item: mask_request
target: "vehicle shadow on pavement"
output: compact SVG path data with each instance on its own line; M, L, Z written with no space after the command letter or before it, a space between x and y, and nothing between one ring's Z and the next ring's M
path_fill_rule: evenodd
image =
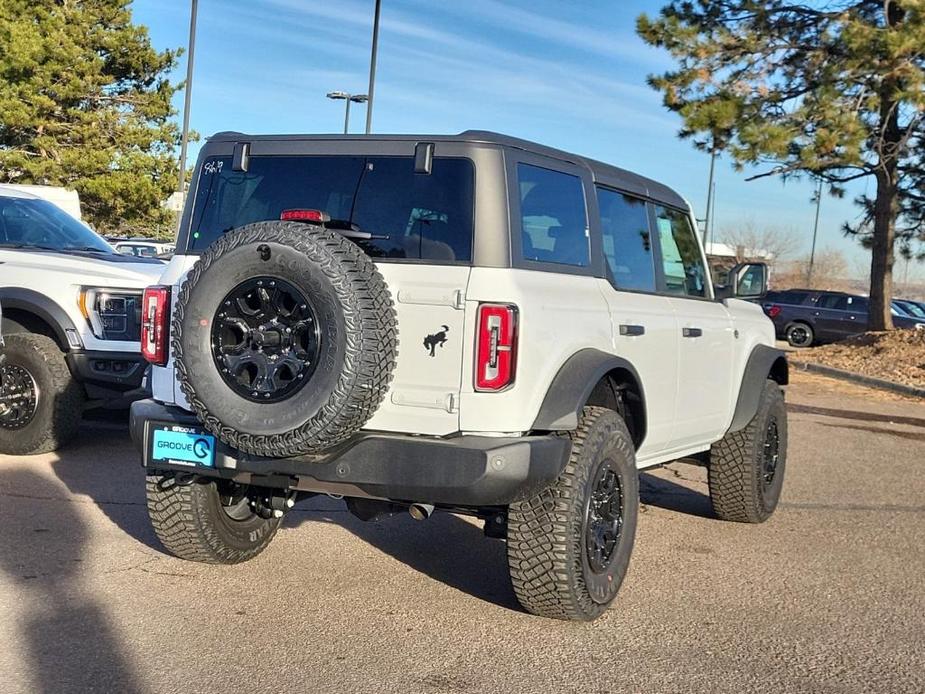
M415 521L404 513L376 522L362 522L346 510L344 502L318 495L301 503L287 516L285 527L296 527L304 523L321 522L339 525L364 542L430 578L494 605L517 611L522 611L514 595L507 570L505 542L485 537L479 521L477 525L451 513L437 512L427 521Z
M17 598L9 605L11 613L16 614L17 646L27 664L32 687L23 682L7 682L25 690L46 693L96 691L138 692L142 690L132 666L123 651L121 642L103 607L81 583L80 570L86 554L89 532L74 503L56 503L54 516L4 513L2 530L3 548L0 552L0 569L17 587ZM5 485L12 489L27 490L29 497L37 499L55 499L60 497L60 489L44 477L25 469L13 469L3 473Z
M704 518L715 519L709 496L696 490L660 476L642 472L639 477L640 495L640 503L644 506L652 506L693 516Z
M162 551L148 520L145 493L145 476L136 452L132 446L127 431L114 427L108 429L83 422L78 439L71 445L57 452L58 459L52 465L54 473L67 487L72 494L86 496L115 524L134 539L151 548Z

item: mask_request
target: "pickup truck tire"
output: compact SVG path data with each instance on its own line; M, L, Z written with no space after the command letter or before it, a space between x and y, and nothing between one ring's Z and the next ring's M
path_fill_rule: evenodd
M730 433L713 446L710 452L708 467L708 481L710 498L716 517L725 520L750 523L762 523L771 516L778 504L784 479L787 445L787 420L784 398L780 386L772 380L766 380L757 413L743 430Z
M148 474L146 486L147 506L151 523L160 542L170 553L182 559L213 564L234 564L250 560L264 550L276 534L281 522L280 518L263 518L249 509L246 497L239 496L232 502L224 503L218 485L230 483L199 478L178 482L177 475L167 474Z
M798 348L811 347L815 339L813 328L809 324L802 322L792 322L785 327L785 336L789 345Z
M5 336L5 347L0 354L0 427L0 453L12 455L27 455L45 453L58 449L75 437L78 431L86 398L83 388L73 377L66 364L64 355L54 340L44 335L25 333L16 333Z
M370 258L343 236L320 226L295 222L260 222L226 233L201 256L182 286L174 311L171 343L179 385L205 428L235 449L255 455L281 457L312 453L337 445L356 433L380 406L394 371L398 342L395 312L388 286Z
M523 500L511 504L508 511L507 556L514 591L521 605L532 614L564 620L589 621L601 615L616 596L627 570L634 542L639 502L634 446L625 422L616 411L599 407L584 407L577 430L567 433L573 443L569 461L555 483Z

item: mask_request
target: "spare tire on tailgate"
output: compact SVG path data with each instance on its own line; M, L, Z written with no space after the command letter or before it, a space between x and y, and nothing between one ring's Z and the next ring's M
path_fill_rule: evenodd
M252 454L277 457L316 452L338 444L357 432L376 411L386 392L394 369L398 339L395 312L387 285L371 260L354 243L323 227L301 222L258 222L227 233L204 252L183 283L174 312L171 344L180 388L206 429L234 448Z

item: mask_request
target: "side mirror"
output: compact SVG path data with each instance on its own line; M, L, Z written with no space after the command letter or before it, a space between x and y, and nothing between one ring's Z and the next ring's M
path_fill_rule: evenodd
M765 263L741 263L730 269L727 275L725 285L716 288L716 294L718 298L731 298L754 299L763 297L767 293L769 270Z

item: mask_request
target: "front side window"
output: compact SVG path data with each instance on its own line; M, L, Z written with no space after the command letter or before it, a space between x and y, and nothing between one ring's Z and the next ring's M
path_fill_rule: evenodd
M200 252L226 232L253 222L280 219L281 212L298 209L317 210L332 218L329 226L351 232L348 236L373 258L433 260L468 263L471 259L473 221L474 170L470 160L459 158L435 158L430 175L415 174L413 157L313 156L251 156L247 172L233 171L230 156L205 159L201 169L188 245L189 251Z
M603 249L612 281L617 289L654 292L656 288L652 244L645 201L600 187L597 192L601 218Z
M707 297L706 285L707 275L695 233L690 223L689 215L682 211L658 206L656 210L656 220L667 293L699 297Z
M585 267L590 264L589 236L582 180L577 176L526 164L518 164L517 173L520 199L521 231L523 258L527 260Z

